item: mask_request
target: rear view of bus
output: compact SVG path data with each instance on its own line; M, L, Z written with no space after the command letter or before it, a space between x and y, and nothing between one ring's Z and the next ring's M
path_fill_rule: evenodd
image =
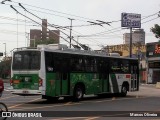
M42 79L40 74L41 62L41 52L35 49L26 49L22 50L18 50L13 52L12 62L11 73L11 79L10 83L12 87L11 88L11 92L12 94L23 95L37 95L41 94L42 86Z

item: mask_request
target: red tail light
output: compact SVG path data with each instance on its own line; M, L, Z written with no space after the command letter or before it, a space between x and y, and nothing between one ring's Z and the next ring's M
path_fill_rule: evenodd
M42 86L43 85L43 81L40 77L39 79L39 86Z
M10 83L11 87L13 84L13 80L11 78Z

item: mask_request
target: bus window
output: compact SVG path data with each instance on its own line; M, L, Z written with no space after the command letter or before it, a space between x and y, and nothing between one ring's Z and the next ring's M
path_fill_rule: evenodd
M121 65L119 60L118 59L115 59L111 60L111 65L110 63L111 68L110 68L112 73L120 73L121 71Z
M45 59L46 71L49 72L53 72L54 70L54 64L53 53L47 52L45 54Z
M40 68L40 51L22 51L20 52L15 52L13 58L13 70L39 70Z
M129 73L129 61L126 60L122 60L121 67L121 72L124 73Z
M73 73L73 71L76 72L80 72L84 71L84 63L83 58L75 57L77 56L72 56L72 57L70 61L70 65L71 67L70 68Z

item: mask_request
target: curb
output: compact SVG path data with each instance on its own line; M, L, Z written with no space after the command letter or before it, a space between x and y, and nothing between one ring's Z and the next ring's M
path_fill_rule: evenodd
M160 89L160 82L157 82L156 87L158 89Z

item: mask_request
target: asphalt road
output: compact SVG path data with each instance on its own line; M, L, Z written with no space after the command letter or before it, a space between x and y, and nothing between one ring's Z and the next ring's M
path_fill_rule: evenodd
M2 97L1 97L0 101L5 103L8 107L9 111L21 113L25 112L28 116L28 112L35 113L41 112L42 119L38 115L38 118L23 118L24 119L29 119L29 120L33 119L36 120L43 119L54 120L52 119L69 120L77 119L80 120L96 120L107 119L118 120L123 119L121 120L144 119L150 119L148 120L158 119L160 120L160 89L156 89L154 85L141 85L140 87L140 91L136 92L129 92L127 96L128 97L120 97L116 95L109 95L99 98L101 97L93 96L85 96L84 100L83 100L79 102L73 102L61 99L57 101L49 101L42 99L41 100L41 96L28 96L24 97L24 96L13 95L6 89L10 86L6 82L5 85L5 90ZM20 117L17 117L13 118L7 118L10 120L21 120L22 118ZM140 115L137 117L130 117L133 115ZM157 114L159 117L154 116Z

